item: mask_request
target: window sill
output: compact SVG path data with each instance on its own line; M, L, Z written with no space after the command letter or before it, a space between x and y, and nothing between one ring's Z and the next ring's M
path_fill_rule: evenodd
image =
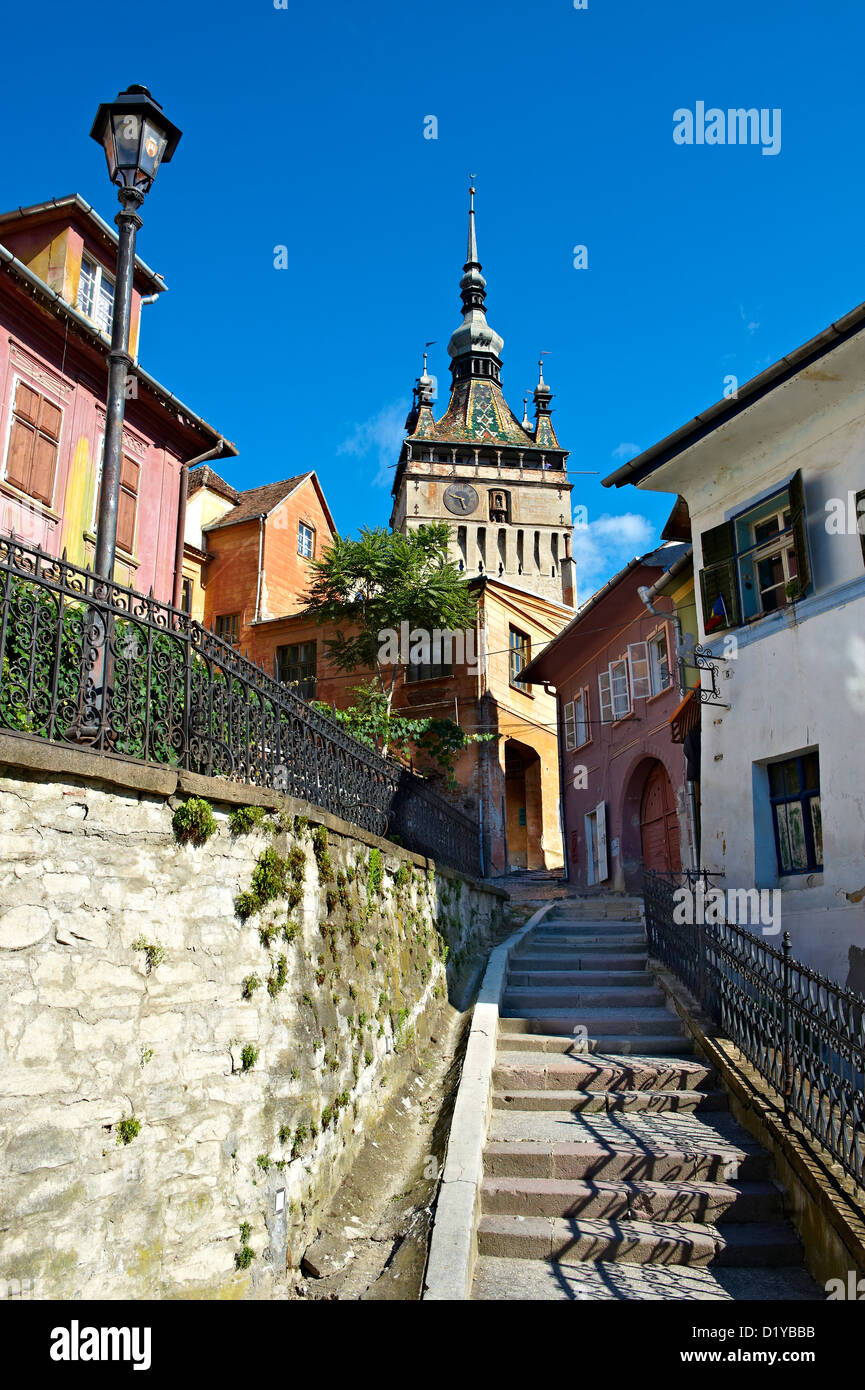
M523 695L527 698L532 700L536 698L532 691L524 685L517 683L513 681L509 681L509 688L514 691Z
M118 546L116 548L116 556L124 563L138 569L140 562L137 557ZM96 534L91 531L85 531L82 536L86 542L95 546L96 542Z
M42 502L3 478L0 482L0 491L12 498L21 502L31 510L36 509L40 517L46 518L55 524L61 521L61 515Z
M824 871L820 870L807 870L796 873L790 873L780 874L777 881L777 887L782 890L790 891L805 890L822 886L824 881Z
M406 679L403 683L403 688L408 689L413 689L419 686L423 686L438 683L455 680L457 678L453 672L449 674L438 676L433 676L411 681Z
M662 690L655 693L647 698L646 703L648 705L658 700L664 696L669 694L672 688L672 683L670 683Z

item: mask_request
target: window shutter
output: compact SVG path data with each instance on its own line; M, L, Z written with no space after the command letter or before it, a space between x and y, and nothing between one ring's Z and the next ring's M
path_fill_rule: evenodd
M732 522L725 522L701 534L701 547L704 567L700 571L700 584L702 599L704 630L711 617L717 599L722 596L727 615L727 623L715 624L715 628L737 626L739 622L739 610L735 563L735 534Z
M588 687L584 687L575 703L575 727L577 747L583 746L589 740L589 729L588 725L589 713Z
M57 451L57 443L38 433L35 437L28 492L31 496L50 506L52 498Z
M565 738L565 745L566 751L571 751L575 749L576 745L576 734L574 702L569 702L564 705L563 711Z
M36 432L20 420L13 418L11 429L5 476L10 483L24 491L28 490L30 477L30 461Z
M607 849L606 816L606 802L602 801L597 806L595 812L597 839L598 882L603 882L609 877Z
M863 562L865 562L865 488L856 494L856 505L857 525L863 557Z
M610 664L611 690L614 720L622 719L630 713L631 705L630 689L628 673L628 663L624 658Z
M632 699L648 698L652 694L649 670L648 651L648 646L646 642L641 642L628 645L628 660L630 668Z
M789 494L791 517L791 526L794 539L797 558L797 576L800 581L797 597L806 592L811 585L811 573L807 533L807 518L804 501L804 491L801 470L797 470L789 482Z
M735 534L733 522L725 521L719 525L701 534L702 565L707 568L731 559L735 556Z
M117 546L131 555L134 549L138 483L140 470L139 465L124 455L121 462L121 470L120 489L118 501Z
M600 673L598 679L600 703L600 713L601 723L611 723L613 719L613 712L610 675L609 670Z

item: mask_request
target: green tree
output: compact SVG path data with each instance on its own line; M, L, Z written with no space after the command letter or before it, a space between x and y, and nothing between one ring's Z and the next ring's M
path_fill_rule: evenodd
M431 635L435 630L452 632L474 630L476 619L476 602L457 566L448 558L449 524L445 522L417 527L405 534L380 528L363 528L357 540L336 537L321 559L312 561L312 572L304 614L336 628L336 636L325 639L327 653L342 672L362 671L371 673L371 679L358 688L358 704L350 721L353 732L366 733L368 742L381 737L385 753L397 728L391 708L400 663L386 664L381 659L384 632L400 633L402 623ZM404 743L423 734L424 729L401 730L397 742ZM403 724L428 725L431 721L407 721Z

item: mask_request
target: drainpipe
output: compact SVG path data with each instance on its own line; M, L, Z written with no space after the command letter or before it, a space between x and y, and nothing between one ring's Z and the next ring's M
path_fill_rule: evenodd
M220 437L217 444L208 451L187 461L181 465L181 470L176 538L172 604L176 608L180 608L182 600L182 571L185 525L188 493L188 475L190 467L219 456L223 447L224 439Z
M664 573L656 583L650 587L642 586L638 587L638 595L649 613L653 616L660 616L665 619L671 619L675 627L677 664L679 675L679 689L683 699L687 691L685 676L685 662L683 652L683 637L681 623L675 608L672 613L661 613L654 607L654 601L658 596L659 585L667 582L691 562L690 551ZM699 867L699 858L697 848L697 818L695 785L691 779L687 779L687 812L690 849L691 868L696 871Z
M263 574L264 523L265 519L265 513L259 514L259 545L258 568L254 622L258 622L260 614L260 609Z

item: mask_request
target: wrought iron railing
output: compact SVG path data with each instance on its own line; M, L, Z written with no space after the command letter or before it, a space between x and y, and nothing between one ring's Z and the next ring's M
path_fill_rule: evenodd
M865 997L847 990L793 958L789 933L785 933L779 950L739 925L677 922L690 914L675 910L690 899L673 897L678 888L696 889L699 878L707 888L706 875L645 873L644 882L647 929L651 954L668 965L755 1068L783 1098L786 1115L794 1115L859 1185L865 1188Z
M312 707L185 613L121 585L102 581L86 570L8 537L0 537L0 728L113 755L280 790L329 811L354 824L472 875L481 872L477 827L417 775L345 733L334 720Z

